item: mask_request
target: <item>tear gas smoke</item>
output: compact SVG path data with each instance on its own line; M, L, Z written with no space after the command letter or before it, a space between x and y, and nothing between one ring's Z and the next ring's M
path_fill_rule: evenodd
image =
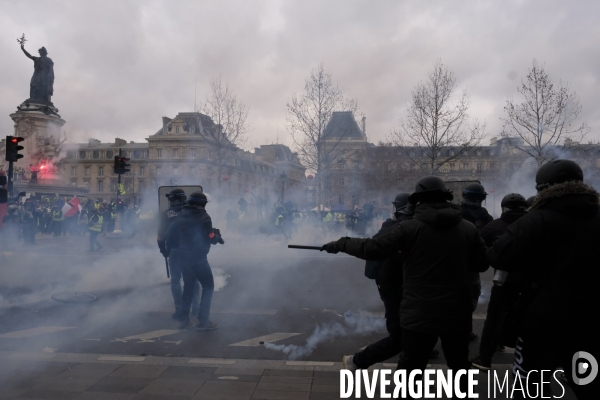
M385 330L385 319L381 318L366 318L351 316L344 318L344 325L338 322L320 325L318 325L313 332L307 339L305 344L301 346L295 345L278 345L270 343L265 343L264 346L268 349L282 352L287 355L290 360L296 360L309 355L316 349L319 344L330 341L339 337L344 337L352 335L364 335Z

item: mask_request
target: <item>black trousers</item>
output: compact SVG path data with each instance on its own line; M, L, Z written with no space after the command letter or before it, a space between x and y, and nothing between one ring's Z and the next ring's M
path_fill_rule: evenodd
M592 359L581 360L593 368L595 363L596 372L598 372L598 360L600 360L600 347L598 342L599 332L593 323L576 321L565 322L560 324L531 316L527 316L525 322L520 330L515 351L515 360L513 366L513 375L521 380L523 388L528 387L529 392L515 391L515 398L541 398L540 386L543 386L543 395L547 397L552 395L561 396L561 392L551 394L549 383L541 384L543 378L544 382L553 381L552 373L546 372L542 375L539 371L561 369L563 370L571 388L578 399L597 399L600 392L600 377L596 376L592 382L585 384L576 384L573 379L574 373L573 364L579 365L577 353L584 352L591 354ZM589 316L592 321L597 316ZM580 377L585 378L586 374Z
M189 315L192 301L194 294L194 288L198 280L202 289L202 293L200 299L199 311L197 316L200 324L208 323L209 319L212 297L214 290L214 282L212 272L209 264L206 255L196 254L186 254L182 256L182 273L184 284L182 299L182 315L186 316Z
M402 336L402 352L399 357L398 368L407 370L407 374L416 369L424 370L427 366L430 355L436 344L439 336L446 361L449 369L455 370L464 369L469 369L471 365L468 359L469 349L469 342L468 331L461 330L454 332L435 334L403 329Z
M356 353L353 358L353 362L358 368L365 369L375 364L389 359L399 354L402 349L402 329L400 325L400 307L402 292L397 288L385 288L386 282L380 282L376 279L376 283L385 308L386 329L390 335L368 346L361 351Z
M482 359L491 361L492 357L496 350L498 344L503 344L508 340L501 340L506 338L505 332L512 332L512 326L504 326L507 324L511 325L517 322L513 319L506 320L509 312L515 313L517 302L519 298L520 288L516 283L507 282L502 286L493 285L492 289L481 338L479 353Z

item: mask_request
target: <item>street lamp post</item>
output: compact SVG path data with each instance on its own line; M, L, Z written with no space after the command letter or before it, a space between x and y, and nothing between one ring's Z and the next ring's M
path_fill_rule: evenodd
M281 203L285 202L284 201L284 191L285 183L287 179L287 175L283 172L280 177L281 182L282 186L281 187Z

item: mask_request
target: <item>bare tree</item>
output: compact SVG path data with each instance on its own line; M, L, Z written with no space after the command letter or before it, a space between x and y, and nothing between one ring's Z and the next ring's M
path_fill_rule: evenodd
M517 90L522 99L522 103L516 103L509 97L504 108L507 117L501 119L504 123L502 137L516 137L522 140L513 141L513 145L529 156L534 158L539 166L556 156L554 150L561 140L567 149L571 148L582 140L589 130L585 123L575 124L582 108L577 99L575 92L571 91L568 84L559 83L558 89L554 86L544 68L534 59L532 67L529 71L525 80Z
M452 72L438 59L426 80L419 83L412 92L412 97L407 109L405 118L400 121L399 127L393 130L390 136L390 141L401 148L410 161L414 163L421 172L428 175L435 175L444 165L457 158L474 147L478 146L483 136L485 129L485 124L475 119L471 120L468 114L469 100L466 91L456 95L457 80Z
M207 139L207 143L210 148L211 158L214 162L215 166L214 170L218 173L218 187L221 187L223 171L227 169L229 164L234 157L240 146L243 146L247 139L248 125L247 121L248 111L247 107L237 99L237 98L230 90L227 84L222 82L220 77L211 80L210 85L211 92L207 97L202 110L203 113L211 118L215 125L212 129L205 129L204 134Z
M294 95L288 105L287 128L291 135L297 151L307 170L314 173L317 180L317 204L322 204L325 197L324 190L329 182L331 169L334 163L340 161L340 157L349 158L352 152L344 144L344 140L353 128L346 120L339 122L341 126L332 127L332 116L335 111L350 111L353 116L357 109L356 101L345 99L341 89L332 82L331 74L325 71L322 62L318 67L312 70L304 85L304 92L298 96ZM327 135L326 129L335 129L343 134L335 136ZM357 121L352 121L355 125Z

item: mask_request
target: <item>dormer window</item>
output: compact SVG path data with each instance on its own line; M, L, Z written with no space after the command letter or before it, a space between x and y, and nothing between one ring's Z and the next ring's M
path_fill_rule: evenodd
M175 129L175 133L178 134L180 133L180 128L178 125Z

